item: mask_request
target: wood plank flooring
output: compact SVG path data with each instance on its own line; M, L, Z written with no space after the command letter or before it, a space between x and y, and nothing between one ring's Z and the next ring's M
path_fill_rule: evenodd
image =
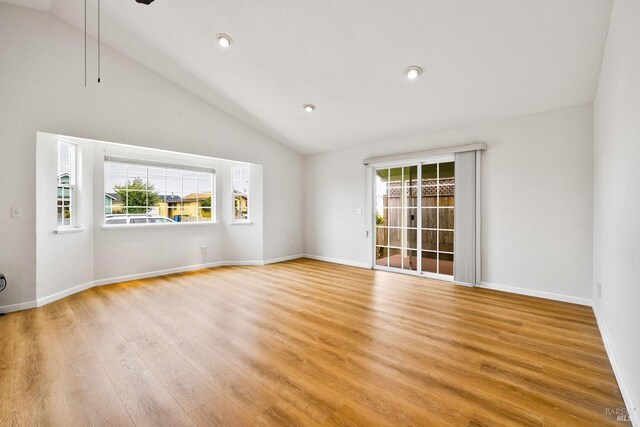
M137 425L142 426L183 425L370 425L614 425L616 421L607 415L607 410L624 406L591 309L587 307L436 282L426 279L302 259L273 265L250 267L224 267L94 288L39 308L0 317L0 425Z

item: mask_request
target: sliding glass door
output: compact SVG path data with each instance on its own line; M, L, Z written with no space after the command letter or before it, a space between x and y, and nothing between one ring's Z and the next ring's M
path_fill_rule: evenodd
M375 168L374 191L375 234L374 239L374 267L451 280L453 275L454 209L455 188L454 163L452 158L441 158L417 164L396 165Z

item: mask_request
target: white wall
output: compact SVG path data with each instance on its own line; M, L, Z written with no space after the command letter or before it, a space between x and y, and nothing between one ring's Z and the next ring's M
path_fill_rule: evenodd
M78 168L76 188L77 226L87 229L81 233L63 234L56 234L57 222L56 206L57 202L57 147L58 139L56 135L38 133L36 155L36 195L36 242L36 298L41 299L58 293L94 281L93 222L92 212L94 203L93 190L94 177L93 172L93 159L94 151L91 145L78 146L76 151Z
M264 191L264 258L269 259L302 253L302 217L295 214L302 211L302 157L298 154L107 47L102 48L102 84L95 83L94 61L89 61L89 87L83 87L83 33L46 13L0 3L0 12L0 241L0 271L8 277L9 287L0 294L0 306L32 301L36 298L36 217L35 213L36 201L36 135L37 131L171 150L254 163L263 165ZM23 208L23 218L10 219L11 206ZM90 58L95 58L95 42L90 39Z
M467 128L441 132L305 157L305 213L306 217L305 253L360 264L369 264L371 241L364 236L367 225L366 215L356 215L356 209L365 207L365 170L361 160L371 157L479 142L488 143L488 149L483 155L482 175L483 253L483 282L586 299L591 299L592 267L592 199L593 135L592 109L589 105L518 118Z
M616 0L614 4L596 99L594 106L595 148L594 237L594 302L605 339L609 345L609 353L628 407L637 408L634 417L637 424L640 415L640 336L638 329L640 322L640 277L638 273L640 262L640 22L640 3L636 0ZM602 284L601 297L597 292L597 282Z

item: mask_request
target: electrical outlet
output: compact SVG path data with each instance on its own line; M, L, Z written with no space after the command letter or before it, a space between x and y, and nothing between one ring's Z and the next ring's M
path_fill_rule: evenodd
M361 208L357 208L356 211L357 215L362 215L363 213L363 209Z
M208 246L205 245L201 246L201 252L202 254L206 254L207 252L207 247Z
M597 282L596 289L596 294L598 297L602 297L602 284L601 282Z
M291 239L290 242L290 246L294 246L295 242L294 244L294 239Z

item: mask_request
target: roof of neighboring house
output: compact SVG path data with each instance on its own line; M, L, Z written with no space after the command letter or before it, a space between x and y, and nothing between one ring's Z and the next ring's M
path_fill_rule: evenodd
M105 193L105 197L112 199L112 200L117 201L117 195L114 193Z
M172 195L166 194L168 195L160 195L160 197L163 201L164 200L166 196L166 202L169 203L178 203L182 201L181 197L180 196L171 194Z
M192 193L184 197L184 202L188 202L192 201L203 200L207 199L211 197L211 193Z

